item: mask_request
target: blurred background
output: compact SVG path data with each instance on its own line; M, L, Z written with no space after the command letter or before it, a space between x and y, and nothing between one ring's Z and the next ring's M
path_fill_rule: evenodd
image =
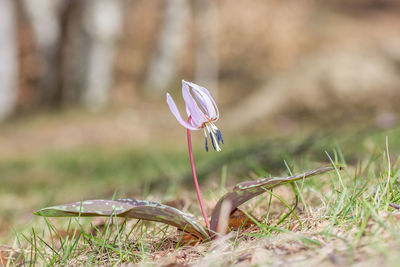
M176 184L186 177L187 168L185 132L171 114L165 100L166 91L170 93L184 112L180 91L182 79L192 81L208 88L215 97L221 111L221 119L217 124L229 145L221 154L202 152L203 140L200 134L193 136L200 164L199 170L205 178L212 171L220 172L223 165L236 160L247 164L243 171L233 172L241 180L249 167L272 170L277 166L283 170L282 156L300 154L315 141L302 137L342 129L368 130L395 129L400 113L400 2L395 0L288 0L254 0L250 1L206 0L0 0L0 163L1 201L0 233L15 223L15 219L31 218L32 210L44 205L90 198L111 197L116 190L123 196L147 197L159 180L169 181L165 195L176 193ZM316 161L326 159L321 145L317 150Z

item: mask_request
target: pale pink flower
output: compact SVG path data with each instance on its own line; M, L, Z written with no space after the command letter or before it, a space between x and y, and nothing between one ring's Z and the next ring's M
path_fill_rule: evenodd
M188 120L183 119L172 97L167 92L167 102L171 111L181 125L190 130L198 130L203 129L205 136L205 147L208 152L208 136L209 134L214 150L219 151L221 150L220 143L224 144L221 132L214 124L219 118L219 110L213 98L207 89L193 83L182 80L182 93L184 100L188 117Z

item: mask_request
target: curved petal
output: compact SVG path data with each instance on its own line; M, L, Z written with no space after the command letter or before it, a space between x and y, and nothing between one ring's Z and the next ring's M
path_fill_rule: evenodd
M196 90L196 88L193 90L195 97L205 110L209 118L217 119L217 110L212 101L208 96L207 94L206 94L202 91Z
M213 98L207 89L191 82L184 81L182 82L193 88L193 91L196 98L205 110L210 118L212 118L216 120L219 118L219 111L217 106Z
M193 94L204 109L209 118L216 118L216 111L212 101L211 101L210 97L201 90L198 88L201 86L196 85L196 84L184 81L183 82L192 87ZM205 90L208 90L204 88L202 88Z
M168 104L171 111L176 118L179 123L186 128L192 130L197 130L200 128L194 126L190 124L182 118L178 109L174 101L171 96L167 92L167 104Z
M203 123L208 121L205 115L201 109L198 106L195 100L190 93L190 89L188 85L187 84L183 82L182 85L182 94L185 102L188 115L190 115L192 119L192 124L197 126L200 127Z

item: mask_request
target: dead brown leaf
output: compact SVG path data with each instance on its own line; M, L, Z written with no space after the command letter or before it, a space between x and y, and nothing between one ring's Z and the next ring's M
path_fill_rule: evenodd
M228 226L231 231L237 231L241 229L244 230L248 229L251 227L253 227L257 225L241 210L237 208L231 214L228 222Z
M21 264L22 262L21 257L20 259L21 254L17 251L8 246L0 245L0 266L7 266L7 264L10 264L11 266L17 264Z

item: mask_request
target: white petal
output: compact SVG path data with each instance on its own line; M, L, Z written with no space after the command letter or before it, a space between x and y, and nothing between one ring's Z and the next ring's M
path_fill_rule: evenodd
M184 120L180 114L180 113L174 101L171 96L167 92L167 102L169 106L171 111L181 125L182 125L186 128L192 130L197 130L200 128L195 127L191 124Z
M207 89L196 84L182 80L184 81L182 82L193 88L193 91L196 98L205 110L210 118L213 118L214 120L218 120L219 116L219 111L217 106L213 98Z

